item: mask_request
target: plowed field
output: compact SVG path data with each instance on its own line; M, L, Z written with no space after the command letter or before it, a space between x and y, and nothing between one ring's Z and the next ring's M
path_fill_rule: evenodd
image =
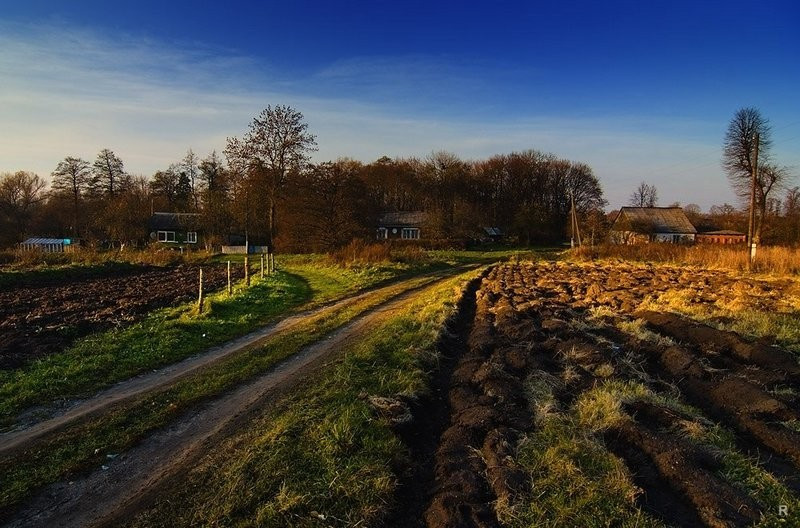
M795 506L800 485L800 368L796 354L764 340L756 341L700 323L677 313L640 309L647 298L679 289L688 307L723 306L792 313L797 291L796 282L745 279L720 272L626 265L582 265L559 263L522 263L494 267L480 283L461 329L460 350L446 350L453 364L439 382L447 400L435 445L417 447L416 457L433 465L419 525L433 526L572 525L703 526L747 526L775 521L795 525L799 520Z
M0 368L5 369L17 367L39 357L61 351L75 339L102 330L129 324L155 309L191 300L197 295L199 266L186 265L173 268L146 268L140 271L125 273L118 277L106 277L67 281L61 284L51 282L40 286L7 289L0 292ZM209 291L223 287L228 279L225 265L203 266L205 287ZM236 272L237 279L243 275L243 269L238 265Z

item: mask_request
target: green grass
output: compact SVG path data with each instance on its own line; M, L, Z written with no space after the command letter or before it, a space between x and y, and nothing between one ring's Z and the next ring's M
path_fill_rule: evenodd
M0 461L0 512L9 509L43 485L62 479L79 471L99 465L107 453L117 453L133 445L148 433L168 423L181 413L206 400L232 389L299 351L304 346L320 339L356 316L409 288L422 285L432 280L427 278L419 278L396 286L380 294L350 302L307 319L291 329L274 336L257 348L240 351L169 387L124 403L113 411L84 423L78 423L53 437L32 446L24 452Z
M602 433L627 417L622 409L622 402L645 401L671 409L687 419L676 423L674 434L719 454L721 466L716 475L748 494L767 509L757 527L787 526L800 524L800 501L776 478L760 466L758 460L747 456L737 449L734 435L727 429L706 419L700 411L667 394L653 392L640 382L609 380L582 394L568 410L555 409L550 388L546 381L533 379L528 393L540 403L536 430L520 443L517 461L531 473L532 495L508 513L508 526L662 526L661 522L648 516L636 507L634 500L638 493L623 462L606 450L601 437ZM778 505L788 505L789 516L782 519L778 514Z
M376 524L392 502L397 483L393 466L408 458L408 453L384 420L377 418L367 402L367 396L417 395L426 390L430 371L436 360L435 345L445 319L454 312L459 293L467 279L462 276L447 281L413 302L409 308L348 349L344 358L318 377L312 385L287 399L281 406L250 425L245 432L230 440L188 475L180 489L164 498L151 510L133 521L134 526L221 525L252 526L355 526ZM182 508L173 508L177 500Z
M310 261L286 264L277 274L266 276L263 281L253 277L251 288L247 289L240 282L231 298L222 291L207 297L207 311L198 317L194 303L154 311L142 320L126 328L101 332L79 340L63 352L45 357L20 368L0 372L0 423L11 424L19 412L29 407L56 400L87 396L98 390L142 372L170 364L258 328L295 309L311 307L398 278L411 276L434 268L389 267L378 269L343 269Z
M594 390L586 393L569 409L559 409L552 392L552 387L548 379L535 377L528 381L528 393L535 410L537 426L518 446L517 461L530 475L531 493L499 513L502 523L511 527L541 526L546 527L577 526L588 527L622 526L627 527L662 527L663 523L640 510L634 501L639 493L624 462L607 451L598 433L620 419L620 392L629 397L642 391L633 383L606 382L617 390L607 394Z
M129 327L102 332L80 339L63 352L42 358L19 368L0 372L0 427L12 424L19 413L27 408L57 400L89 396L98 390L142 372L170 364L244 334L296 309L310 307L392 281L450 267L456 264L488 261L504 258L508 254L468 252L472 257L451 258L446 251L427 260L415 263L388 262L375 265L345 268L329 265L324 255L282 255L277 258L278 273L267 277L262 282L257 279L258 259L251 259L251 269L255 270L252 287L247 291L240 285L232 299L221 293L209 296L208 303L210 310L201 317L196 317L194 303L157 310ZM243 255L213 256L212 261L243 261ZM99 268L75 268L81 273L97 273ZM60 273L53 270L29 273ZM107 264L113 268L121 264Z

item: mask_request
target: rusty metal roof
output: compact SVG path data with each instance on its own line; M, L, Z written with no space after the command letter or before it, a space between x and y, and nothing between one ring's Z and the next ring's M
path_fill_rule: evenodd
M687 218L682 208L678 207L622 207L613 227L619 230L626 222L630 227L630 231L647 231L655 233L696 234L697 230Z

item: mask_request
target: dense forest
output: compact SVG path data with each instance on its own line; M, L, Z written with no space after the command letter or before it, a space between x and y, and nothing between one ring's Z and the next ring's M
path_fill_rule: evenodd
M347 159L308 165L289 173L277 196L274 236L278 251L325 251L345 244L354 238L374 238L379 214L388 211L427 211L426 239L462 241L480 238L483 226L499 227L521 243L553 243L564 239L569 224L570 192L574 193L577 209L585 220L601 215L604 203L601 186L588 166L532 150L468 162L443 151L422 159L392 159L384 157L367 164ZM61 163L75 166L68 173L71 185L63 185L66 178L55 173L49 190L41 177L25 172L3 175L0 185L4 246L34 235L81 238L95 244L140 245L147 242L149 235L147 224L151 211L200 212L206 243L216 245L247 231L253 242L264 242L269 239L268 188L257 174L243 174L230 169L215 152L201 160L190 150L183 160L147 178L127 175L123 170L100 173L82 159L68 158ZM103 151L103 157L114 156L110 151Z

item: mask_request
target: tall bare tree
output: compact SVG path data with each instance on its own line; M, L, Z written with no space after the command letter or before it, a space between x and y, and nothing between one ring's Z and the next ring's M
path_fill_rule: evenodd
M92 189L96 195L103 195L112 198L126 186L130 177L125 173L122 160L109 149L104 149L99 152L93 166L93 178L91 183Z
M316 150L316 137L308 132L308 126L304 121L303 114L289 106L278 105L267 107L252 121L247 132L240 138L228 138L225 153L231 168L252 180L256 180L265 187L268 204L267 218L268 232L268 242L271 246L276 235L276 210L279 194L283 187L290 172L301 170L309 161L309 153Z
M776 166L771 160L771 128L768 121L757 108L747 107L737 110L730 122L724 139L722 164L736 193L743 201L749 199L755 171L755 194L753 234L753 240L756 244L760 243L763 228L765 223L767 204L771 193L782 185L790 176L789 168Z
M629 205L636 207L655 207L658 201L658 195L656 187L653 185L642 182L630 196Z
M51 175L51 187L53 191L69 196L73 204L72 224L70 230L73 237L80 236L80 204L83 197L88 191L92 176L91 170L88 162L83 159L69 156L60 162Z

